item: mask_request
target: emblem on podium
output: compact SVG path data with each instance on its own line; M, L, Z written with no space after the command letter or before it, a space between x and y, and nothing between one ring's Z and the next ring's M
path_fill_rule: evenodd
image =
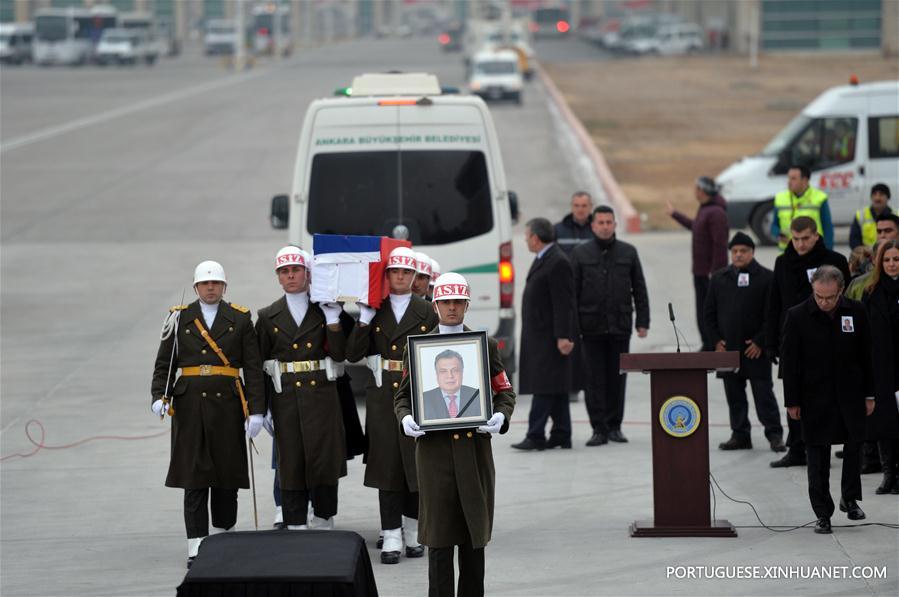
M685 396L673 396L663 403L659 412L659 419L661 426L665 432L674 437L680 438L689 436L698 429L701 419L701 415L698 405L692 400Z

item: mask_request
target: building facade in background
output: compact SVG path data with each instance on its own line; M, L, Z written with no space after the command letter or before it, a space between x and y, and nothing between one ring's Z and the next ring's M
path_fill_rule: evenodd
M899 0L508 0L515 10L546 6L561 6L567 9L575 26L581 21L596 20L608 15L650 13L671 13L708 31L727 32L727 49L746 54L756 39L761 51L868 51L880 49L887 56L899 55ZM429 11L462 20L467 16L481 14L488 7L497 5L501 0L270 0L290 7L292 35L301 43L364 35L394 34L408 24L410 15ZM150 12L163 22L170 24L178 39L186 40L210 18L233 18L238 0L0 0L0 22L31 21L36 9L53 7L112 5L121 12ZM246 11L261 1L242 0Z

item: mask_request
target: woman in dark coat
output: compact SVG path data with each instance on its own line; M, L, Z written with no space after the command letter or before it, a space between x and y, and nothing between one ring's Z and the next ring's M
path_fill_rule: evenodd
M875 493L899 495L899 409L896 404L899 399L899 240L890 240L883 243L878 250L874 270L863 297L871 321L875 383L875 409L867 423L867 440L877 441L884 479Z

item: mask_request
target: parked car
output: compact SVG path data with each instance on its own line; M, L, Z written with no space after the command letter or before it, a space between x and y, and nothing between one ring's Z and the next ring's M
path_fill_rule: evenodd
M698 25L690 23L682 23L660 27L653 36L636 37L628 41L625 48L629 53L640 55L650 54L671 55L679 55L701 50L704 44L702 30Z
M33 25L29 23L5 23L0 25L0 61L6 64L14 64L18 65L23 63L32 61L32 43L34 31Z
M128 64L133 65L143 61L148 65L153 65L158 57L158 52L155 46L149 42L143 31L131 29L112 28L104 30L95 50L94 59L96 63L101 65L112 64Z
M233 55L236 51L237 45L239 41L239 36L235 24L232 20L216 19L212 19L206 23L204 38L204 51L207 56L214 55Z

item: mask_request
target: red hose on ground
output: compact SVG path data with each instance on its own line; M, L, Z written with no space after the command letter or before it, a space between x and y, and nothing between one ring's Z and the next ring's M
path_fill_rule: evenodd
M89 442L99 440L108 440L135 441L155 438L169 433L169 429L156 433L147 435L135 436L99 435L85 438L72 443L57 446L53 446L44 444L45 434L45 429L42 423L36 419L30 419L25 426L25 434L28 440L35 446L34 450L28 453L16 453L0 457L0 462L15 458L27 458L35 455L43 449L48 450L61 450L76 447ZM40 431L40 439L36 440L32 435L31 430L31 425L36 425Z

